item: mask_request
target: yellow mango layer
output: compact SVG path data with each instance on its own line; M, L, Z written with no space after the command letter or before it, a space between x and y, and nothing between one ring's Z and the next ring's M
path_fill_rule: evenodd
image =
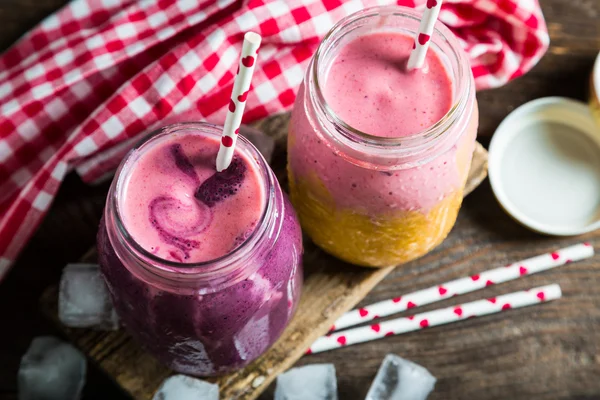
M337 208L329 192L320 179L314 174L298 179L289 174L291 200L297 212L303 229L319 247L338 258L357 265L372 267L382 267L402 264L422 256L443 241L453 226L462 201L462 193L460 189L442 200L426 214L418 211L398 211L375 217L364 215L353 210Z

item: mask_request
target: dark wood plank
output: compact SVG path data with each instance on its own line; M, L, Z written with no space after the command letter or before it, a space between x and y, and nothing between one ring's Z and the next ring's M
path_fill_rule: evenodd
M335 362L338 373L340 398L354 400L363 398L379 363L386 352L392 351L421 363L441 378L432 398L442 399L600 399L597 379L599 364L598 312L600 299L598 263L596 259L528 279L520 284L530 286L557 281L563 286L565 298L555 303L529 309L512 311L510 319L491 317L437 330L407 335L301 359L298 364L318 362ZM77 260L93 242L107 187L88 187L75 176L68 176L45 221L25 250L7 279L0 287L0 312L3 330L0 348L0 399L16 399L16 373L19 359L34 335L58 333L37 311L37 302L43 290L58 279L61 267L68 261ZM513 109L527 101L541 96L558 95L585 100L590 69L600 46L600 0L540 0L549 28L552 42L549 52L530 73L501 88L478 93L481 116L479 139L485 144L502 118ZM467 199L460 214L457 226L443 245L421 262L411 264L387 277L370 293L365 302L387 298L394 293L427 285L485 267L489 263L514 260L579 240L547 238L531 233L511 221L497 206L486 183ZM0 49L4 49L46 15L66 2L62 0L0 0ZM118 393L97 374L93 366L84 398L89 399L119 399L127 396ZM519 285L511 283L493 289L497 293L519 289ZM588 236L597 247L600 243L595 233ZM261 400L271 399L272 389L261 396Z
M424 307L423 311L552 283L559 283L563 290L563 298L555 302L467 321L463 323L434 328L329 352L303 357L297 365L332 361L336 365L340 398L358 400L364 397L382 359L389 352L408 358L428 368L439 380L430 399L524 399L600 399L600 329L600 256L573 264L548 272L486 289L485 294L474 293ZM465 202L457 224L447 240L436 250L420 260L398 268L372 290L359 305L364 305L463 276L586 240L600 247L600 232L569 239L547 238L528 232L508 217L493 199L488 183L484 182ZM271 399L272 389L259 399Z

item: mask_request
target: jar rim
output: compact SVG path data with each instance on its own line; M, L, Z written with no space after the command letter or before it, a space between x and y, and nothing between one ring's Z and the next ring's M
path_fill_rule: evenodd
M313 101L326 119L336 127L332 133L338 141L351 147L357 143L376 152L383 150L404 152L408 150L413 151L431 145L442 138L447 131L464 111L468 102L469 93L473 90L472 76L467 58L456 36L442 23L438 21L435 26L431 41L435 43L441 41L447 42L458 67L453 77L457 83L456 95L452 105L448 111L441 119L431 126L423 130L404 137L385 137L373 135L353 127L340 118L328 104L322 92L319 76L320 66L326 53L334 38L346 27L353 23L362 19L377 17L385 18L390 16L401 17L419 23L421 16L419 12L411 8L395 5L369 7L356 12L338 21L330 30L321 42L309 67L307 78L313 97Z
M167 135L189 131L196 131L220 137L223 127L205 122L182 122L165 126L151 132L136 143L123 159L115 174L115 180L111 186L109 194L109 200L112 206L114 218L119 236L124 239L138 261L150 272L164 277L175 276L189 276L195 278L209 278L234 270L239 261L249 256L250 250L260 242L269 229L269 217L273 212L275 182L266 160L250 141L241 135L238 136L237 149L247 152L248 158L253 159L257 162L262 180L265 186L265 195L261 215L255 227L247 238L230 252L214 259L192 263L185 263L168 260L151 253L138 243L128 231L122 218L119 197L123 189L123 183L128 176L128 172L124 170L135 155L147 145ZM208 270L207 266L222 266Z

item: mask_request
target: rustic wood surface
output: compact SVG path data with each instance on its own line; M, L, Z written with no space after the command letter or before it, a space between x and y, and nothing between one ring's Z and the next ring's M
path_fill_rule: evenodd
M357 268L327 255L309 241L305 239L304 266L304 282L301 300L296 315L279 340L263 355L245 369L218 379L221 400L252 400L259 396L277 376L295 363L318 337L326 333L336 320L358 302L378 283L391 272L393 268L377 269ZM146 352L124 331L102 333L91 330L65 328L65 334L120 385L137 400L150 400L161 382L172 373ZM272 164L279 180L286 185L285 143L289 114L283 114L260 122L256 126L277 139L277 157ZM487 174L487 151L477 143L465 194L469 193L483 181ZM43 295L41 303L44 313L52 319L57 320L57 286L53 285ZM96 262L96 253L93 248L84 256L83 261Z
M393 352L426 366L439 379L431 399L569 399L588 400L600 398L600 258L596 258L488 289L487 296L553 282L561 283L565 298L552 303L424 331L301 358L296 365L321 362L333 362L337 369L340 400L362 400L385 353ZM0 287L0 399L16 400L16 373L20 357L34 336L42 334L62 334L39 313L38 301L43 289L58 280L62 266L67 262L79 259L93 244L107 186L86 187L74 174L66 179L48 216L6 280ZM488 183L484 182L464 203L456 226L448 238L438 249L422 259L392 272L363 299L365 304L466 274L584 240L600 247L600 231L577 238L548 238L530 232L513 222L499 207L493 197ZM515 107L537 97L556 95L585 100L587 90L587 82L594 59L600 48L600 0L541 0L551 36L551 46L548 53L531 72L501 88L478 93L481 115L479 139L485 145L499 122ZM62 0L0 0L0 49L5 49L23 33L66 1ZM85 399L128 399L92 363L84 395ZM459 299L465 302L479 298L477 293ZM271 399L272 385L259 399Z

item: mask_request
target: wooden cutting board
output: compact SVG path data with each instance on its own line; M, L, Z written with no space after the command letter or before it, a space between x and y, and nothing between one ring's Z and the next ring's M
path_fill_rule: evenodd
M255 400L279 374L293 365L305 352L315 339L327 332L336 319L355 305L394 268L374 269L361 268L347 264L328 255L305 238L304 270L305 278L302 295L297 313L279 340L264 354L243 370L213 380L220 385L220 396L222 400L236 399ZM145 351L122 329L115 332L100 332L87 329L71 329L60 324L57 315L58 290L56 285L46 290L41 299L42 310L63 329L68 338L137 400L149 400L163 380L173 373ZM287 186L287 178L285 170L285 146L289 113L259 121L255 126L275 138L277 145L271 165L283 186ZM470 173L465 190L465 196L476 188L487 176L487 151L477 142ZM94 247L81 261L96 262L97 255Z

